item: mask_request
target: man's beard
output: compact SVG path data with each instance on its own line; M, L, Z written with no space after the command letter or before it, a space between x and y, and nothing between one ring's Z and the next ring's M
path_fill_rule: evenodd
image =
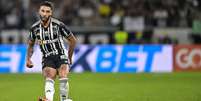
M50 18L50 16L47 17L43 16L43 18L40 14L40 18L42 22L46 23Z

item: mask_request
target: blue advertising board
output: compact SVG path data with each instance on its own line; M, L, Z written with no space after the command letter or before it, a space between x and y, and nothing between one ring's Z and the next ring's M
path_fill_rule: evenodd
M71 67L71 71L74 72L82 72L86 71L95 72L130 72L134 73L139 72L171 72L173 68L173 62L172 57L173 55L172 50L172 46L168 45L99 45L95 46L91 45L78 45L75 50L75 53L73 59L73 64ZM38 46L35 47L33 57L32 55L32 60L34 64L34 67L30 69L25 67L26 53L27 45L0 45L0 73L22 73L37 72L41 72L41 57L42 59L41 53Z

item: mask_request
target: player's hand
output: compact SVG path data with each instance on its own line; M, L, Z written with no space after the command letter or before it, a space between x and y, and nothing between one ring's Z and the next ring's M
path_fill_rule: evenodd
M28 68L32 68L33 66L33 64L31 60L28 60L26 61L26 65Z

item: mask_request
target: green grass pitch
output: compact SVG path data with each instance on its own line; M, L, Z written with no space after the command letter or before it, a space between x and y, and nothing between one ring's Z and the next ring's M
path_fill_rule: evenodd
M74 73L70 74L69 78L70 88L70 95L73 101L201 101L201 73L149 73L148 74L144 73L131 74L121 73L84 73L78 74ZM38 96L43 96L43 90L44 80L41 74L0 74L0 101L37 101ZM58 79L56 85L55 101L59 101L58 84Z

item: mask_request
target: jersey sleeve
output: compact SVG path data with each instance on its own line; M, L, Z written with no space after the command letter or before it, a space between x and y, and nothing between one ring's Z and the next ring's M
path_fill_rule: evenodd
M34 33L33 29L30 29L29 31L29 35L28 40L33 41L35 41L36 37Z
M68 38L72 33L70 29L63 23L61 23L60 26L61 35L66 38Z

